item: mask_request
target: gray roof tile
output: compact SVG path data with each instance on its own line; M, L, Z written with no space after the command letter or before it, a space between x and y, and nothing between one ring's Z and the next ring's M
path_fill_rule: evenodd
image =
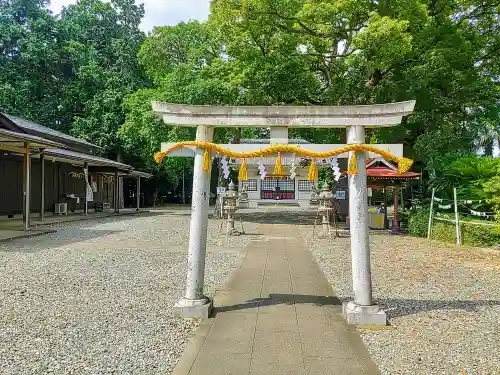
M10 115L3 113L2 114L16 125L29 133L30 131L60 139L87 146L94 148L101 148L96 145L83 140L55 130L41 125L33 122Z

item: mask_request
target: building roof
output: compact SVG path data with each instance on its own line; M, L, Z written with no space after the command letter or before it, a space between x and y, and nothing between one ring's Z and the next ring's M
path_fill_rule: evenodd
M91 154L94 150L98 151L102 148L86 141L26 120L2 113L0 113L0 127L2 124L9 129L0 128L0 143L6 143L1 146L9 151L18 152L22 152L21 147L24 148L24 143L29 143L32 148L44 149L44 154L58 161L69 163L77 163L82 164L86 163L90 166L112 167L133 177L152 178L151 174L145 172L134 170L132 166L109 159Z
M101 166L114 167L123 170L130 171L134 168L132 166L108 159L92 155L59 148L54 148L52 149L46 149L44 152L45 155L54 157L61 160L66 161L75 161L89 164L89 166Z
M148 179L152 177L153 177L153 175L149 173L136 170L132 170L129 175L132 177L139 177Z
M420 178L421 174L419 173L409 171L402 174L399 174L396 166L392 163L382 158L373 158L367 160L366 165L367 177L374 179L406 180L416 179Z
M0 113L0 114L6 118L15 125L20 128L27 133L33 135L51 139L57 142L64 143L69 142L81 146L92 149L100 149L100 147L96 145L86 141L55 130L30 121L23 119L10 115L4 113Z
M36 136L31 135L17 132L6 129L0 128L0 142L6 143L12 147L24 147L24 143L29 143L31 148L38 148L59 147L63 147L63 145L59 143Z

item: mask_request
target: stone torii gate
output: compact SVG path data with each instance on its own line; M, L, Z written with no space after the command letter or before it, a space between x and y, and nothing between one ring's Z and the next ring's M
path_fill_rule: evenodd
M415 101L385 104L353 106L245 106L238 107L224 106L183 105L157 102L152 103L153 109L167 125L197 127L196 141L212 143L214 127L249 127L270 128L270 144L281 144L288 143L288 128L335 128L342 127L347 128L347 141L348 145L365 144L365 127L385 127L399 125L403 117L413 113ZM366 152L355 151L349 154L354 156L360 173L349 176L349 209L354 300L343 305L343 311L349 324L386 324L386 313L373 303L368 225L368 214L366 164ZM185 317L208 317L213 303L203 294L209 206L210 178L210 171L203 168L205 150L201 147L183 148L168 153L168 156L194 156L194 171L188 259L186 294L175 306L175 315ZM263 145L241 144L220 145L233 151L254 151ZM307 148L314 151L321 151L339 148L344 145L307 144ZM397 156L402 157L402 145L376 145ZM163 143L162 152L173 144ZM349 157L346 153L338 157Z

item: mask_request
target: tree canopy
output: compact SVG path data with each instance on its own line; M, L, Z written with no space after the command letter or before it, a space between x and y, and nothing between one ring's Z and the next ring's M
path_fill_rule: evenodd
M244 0L212 0L211 13L208 23L191 22L169 27L156 28L141 47L138 58L145 71L154 83L156 98L176 103L274 105L280 104L331 105L379 103L417 99L416 111L398 127L373 131L370 135L372 141L396 143L404 143L409 155L425 162L443 153L460 149L470 152L478 146L478 138L488 145L498 132L499 116L498 62L499 58L499 6L495 3L463 1L423 1L417 0L372 2L368 1ZM345 136L337 131L300 129L292 135L315 141L341 141Z
M105 149L109 157L116 157L122 149L117 137L118 128L123 124L125 116L122 105L124 98L141 87L145 87L148 83L137 62L136 53L146 37L138 28L144 13L142 6L136 6L133 0L113 0L109 3L96 0L82 0L63 9L60 16L56 17L47 9L47 2L38 0L1 0L0 6L0 109L5 112L24 117L47 126L67 132L97 144Z
M333 105L381 103L416 99L416 111L398 127L370 131L367 141L405 144L405 154L427 164L446 153L460 150L467 153L483 146L489 154L499 130L500 44L500 6L497 1L457 0L412 0L396 1L340 0L212 0L208 22L191 21L171 26L157 27L146 37L138 27L144 12L133 0L82 0L63 9L60 16L51 15L44 0L0 0L0 109L69 132L103 146L111 157L119 154L140 167L153 167L152 153L158 150L160 142L193 138L194 130L165 126L152 114L150 101L155 100L193 104L262 105ZM316 142L345 142L345 132L319 129L298 129L290 135ZM243 134L219 128L215 140L237 142L240 137L266 136L265 130L244 129ZM167 166L173 180L186 163L172 158Z

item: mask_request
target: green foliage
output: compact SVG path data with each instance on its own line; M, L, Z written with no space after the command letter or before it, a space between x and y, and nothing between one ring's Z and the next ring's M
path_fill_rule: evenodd
M500 243L500 225L494 225L490 226L473 224L463 221L460 226L463 245L476 246L494 246ZM427 237L429 213L429 210L419 210L413 212L410 216L408 229L410 235L418 237ZM444 242L452 243L456 243L455 224L452 222L445 222L434 220L432 230L432 239Z
M492 142L498 135L500 58L499 53L498 5L478 0L426 2L418 0L386 1L332 0L212 0L209 22L190 22L155 28L148 38L137 28L145 11L132 0L82 0L63 9L59 17L52 16L43 0L0 0L0 109L76 135L103 146L109 157L122 155L125 160L153 169L152 153L158 150L161 142L193 138L192 130L165 127L151 112L150 100L162 100L176 103L246 105L332 105L380 103L417 99L416 111L397 127L369 131L368 138L375 142L405 143L407 155L427 163L448 152L459 150L470 153L480 146L490 153ZM345 132L320 129L296 129L290 135L314 142L345 142ZM497 182L485 180L472 186L493 203ZM237 142L242 132L219 129L216 140ZM168 168L172 180L182 164L170 159ZM264 136L265 132L250 129L245 136Z
M151 169L157 169L158 167L153 159L153 154L159 150L161 142L194 139L195 132L194 128L170 127L166 127L161 120L151 111L151 101L163 98L156 90L150 89L141 89L126 98L124 104L124 108L127 114L125 124L118 130L118 136L122 143L122 146L128 156L133 157L142 168ZM192 159L186 158L165 158L163 165L162 176L176 187L181 179L183 168L187 171L192 170Z
M408 223L408 231L411 236L420 237L427 237L428 227L429 211L421 209L417 211L413 211L409 216Z
M64 89L68 100L66 106L71 110L70 119L72 134L96 143L105 149L111 157L121 153L121 148L117 138L117 131L125 119L122 104L125 96L145 85L146 81L142 76L135 56L145 37L138 27L144 13L143 6L136 6L133 0L114 0L110 3L105 3L98 0L82 0L63 9L58 25L67 45L80 47L76 50L70 49L69 59L73 61L73 68L76 73Z
M124 97L148 83L138 66L136 55L145 37L138 27L144 13L143 6L136 6L133 0L114 0L108 3L98 0L83 0L63 8L61 15L57 18L48 11L46 2L31 0L0 0L0 88L0 110L73 134L103 147L109 157L117 157L122 151L116 133L125 118L122 105Z
M479 246L487 246L485 247L494 246L500 244L500 231L497 226L492 227L468 224L464 222L460 226L462 238L462 245ZM436 222L433 226L432 239L444 242L455 243L455 224L446 222Z
M475 207L498 211L500 207L500 179L498 176L500 173L500 159L488 157L468 156L459 156L451 154L434 159L428 166L431 172L430 187L435 189L441 196L452 197L453 192L453 188L457 188L458 199L464 200L480 200L486 203Z
M175 26L170 26L156 27L145 41L141 47L138 54L138 59L148 75L159 84L164 77L175 70L179 66L185 64L189 64L193 66L201 67L206 64L210 64L214 58L218 56L221 48L220 43L213 34L213 31L205 24L194 21L186 23L182 22Z
M231 60L231 66L238 71L244 91L254 99L248 103L271 104L366 104L417 99L416 112L405 121L401 127L373 130L370 135L374 141L406 144L408 155L423 161L448 151L459 150L471 151L477 147L477 139L498 123L498 88L494 80L498 65L498 29L494 25L498 17L498 8L478 2L450 2L428 3L417 0L371 2L346 0L341 2L292 0L269 1L265 0L227 1L213 0L209 25L219 31ZM322 140L307 130L305 133L310 140Z
M401 60L411 53L412 47L412 36L407 31L410 21L393 19L387 16L382 17L378 14L373 14L368 21L368 26L353 39L353 43L354 47L362 51L369 61L372 69L389 69L393 63Z

